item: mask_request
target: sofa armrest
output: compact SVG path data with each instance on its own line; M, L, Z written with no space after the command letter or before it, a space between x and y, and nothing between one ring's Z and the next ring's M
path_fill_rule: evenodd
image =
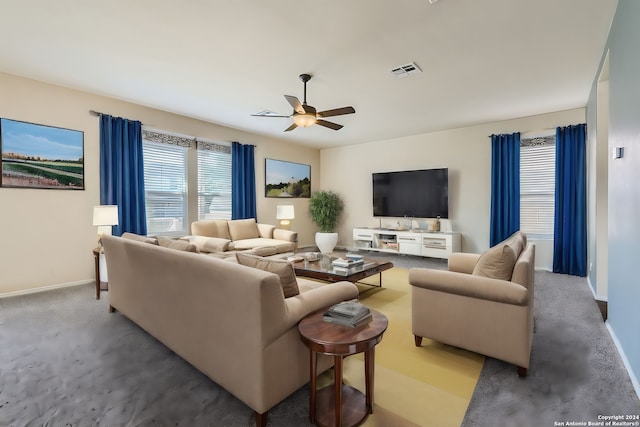
M448 261L448 270L451 271L470 274L472 273L479 258L480 258L480 254L468 253L455 252L450 255Z
M409 270L409 283L414 287L474 298L488 300L501 303L523 306L528 304L529 300L529 293L527 289L519 284L499 279L494 279L457 272L437 270L421 268L413 268Z
M273 234L275 227L274 225L266 224L262 224L258 223L257 225L259 234L259 237L264 238L270 239L273 238Z
M285 299L286 310L285 319L285 329L292 327L305 317L310 314L318 310L327 308L337 303L347 300L353 299L358 297L358 288L352 282L342 281L318 287L302 293L296 296L290 297Z
M278 240L282 240L296 243L298 238L298 233L290 230L278 229L277 227L273 232L273 238Z

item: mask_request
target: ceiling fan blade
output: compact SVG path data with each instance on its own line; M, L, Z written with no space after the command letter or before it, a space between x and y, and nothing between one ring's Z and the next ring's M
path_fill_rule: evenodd
M326 121L321 119L316 120L316 124L335 130L339 130L344 126L342 125L331 122Z
M348 107L344 107L330 110L322 111L317 113L319 117L328 117L355 113L355 109L353 107L349 106Z
M286 129L285 128L285 132L287 132L292 130L296 128L298 126L294 123Z
M288 118L292 116L278 115L274 115L256 114L251 114L251 116L258 117L267 117L284 118Z
M284 95L284 96L289 103L293 108L294 110L300 114L304 114L306 112L305 111L302 105L297 97L288 95Z

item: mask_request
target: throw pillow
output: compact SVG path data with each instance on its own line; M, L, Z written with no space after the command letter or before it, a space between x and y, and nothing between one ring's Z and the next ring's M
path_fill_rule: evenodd
M232 239L229 233L228 222L227 220L200 220L192 223L191 228L191 234L200 236L221 238L226 239Z
M286 298L300 294L293 266L291 263L285 260L278 260L266 259L262 257L254 255L240 253L236 253L237 263L247 266L259 269L277 274L279 276L285 299Z
M144 236L133 233L128 232L124 232L121 236L123 238L151 244L158 245L158 242L156 238L152 237Z
M260 237L257 225L255 219L251 218L252 219L232 220L228 221L228 225L230 236L233 241L256 238Z
M197 253L198 251L195 245L183 240L175 239L164 237L158 236L158 242L159 246L160 246L172 249L184 251Z
M472 274L485 277L510 281L512 276L514 267L516 262L516 256L514 251L509 245L503 244L498 244L481 255L472 273Z
M190 236L185 240L188 240L191 244L195 245L200 252L224 252L228 250L231 241L227 239L213 237L195 236Z
M518 231L511 235L509 238L505 239L503 243L511 247L515 254L517 259L526 245L525 240L524 233Z

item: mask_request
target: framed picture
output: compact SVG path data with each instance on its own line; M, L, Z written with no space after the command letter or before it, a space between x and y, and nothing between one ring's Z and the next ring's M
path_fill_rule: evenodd
M311 193L311 169L310 165L271 159L265 159L265 196L277 198L309 198Z
M7 187L45 189L61 189L84 190L84 156L83 151L84 133L80 131L30 123L2 118L0 122L0 138L1 158L0 162L2 173L0 180L0 186Z

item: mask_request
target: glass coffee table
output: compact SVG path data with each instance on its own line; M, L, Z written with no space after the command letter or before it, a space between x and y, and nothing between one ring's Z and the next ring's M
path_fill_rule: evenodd
M393 268L393 264L388 261L381 261L366 259L361 264L346 268L340 268L332 266L332 261L337 258L322 254L319 260L314 261L310 261L302 254L303 260L293 263L296 275L329 282L346 281L354 283L358 282L365 278L378 274L379 276L379 282L378 286L382 288L382 272L389 269ZM371 285L368 282L363 284Z

